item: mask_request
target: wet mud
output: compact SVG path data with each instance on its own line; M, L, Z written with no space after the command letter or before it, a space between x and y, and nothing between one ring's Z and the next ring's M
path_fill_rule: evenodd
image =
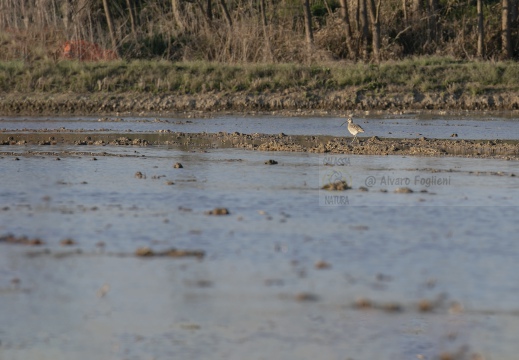
M200 149L239 148L260 151L278 151L341 154L368 155L440 156L455 156L481 158L496 158L512 160L519 160L519 140L469 140L447 139L429 139L424 137L417 139L401 139L373 137L367 138L360 138L359 142L352 143L350 137L291 135L279 134L275 135L254 133L250 134L221 132L217 133L193 133L171 132L127 134L123 133L91 133L87 134L74 132L69 133L44 131L27 133L17 132L0 133L0 145L10 145L14 147L28 145L46 145L109 146L168 146L185 150ZM89 151L78 153L93 155Z
M145 113L228 112L274 112L285 115L292 113L304 114L334 111L434 111L516 111L519 107L519 99L517 94L511 93L481 94L483 95L426 93L416 92L405 94L399 93L371 94L353 89L346 89L339 91L296 91L280 93L269 93L255 94L249 93L167 94L122 93L76 94L56 94L48 93L16 94L3 94L0 98L0 112L7 115L96 114L132 113L134 114Z

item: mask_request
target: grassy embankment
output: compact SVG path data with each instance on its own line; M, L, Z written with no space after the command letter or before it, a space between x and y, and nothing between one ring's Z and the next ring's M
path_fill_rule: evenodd
M303 96L314 97L324 96L328 93L346 90L350 93L385 98L395 95L431 94L454 97L474 97L489 94L519 94L519 62L479 62L461 61L443 57L430 57L387 62L378 65L358 63L332 63L308 65L288 64L253 64L235 65L201 62L179 63L164 61L144 61L84 62L62 61L58 62L44 61L31 63L17 62L0 62L0 96L35 96L59 94L81 94L96 100L109 94L184 95L202 96L206 94L221 95L246 94L255 95L296 93Z

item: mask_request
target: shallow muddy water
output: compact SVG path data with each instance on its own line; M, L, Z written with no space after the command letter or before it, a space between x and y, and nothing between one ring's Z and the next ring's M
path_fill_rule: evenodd
M317 135L350 136L345 125L341 126L347 118L339 117L291 117L261 116L250 117L230 116L219 116L208 118L196 118L184 119L180 118L130 117L39 117L35 118L27 117L0 117L0 129L7 131L54 129L62 128L73 130L98 131L98 130L120 132L131 130L133 132L150 132L164 130L193 133L202 132L215 133L223 131L228 132L276 134L283 133L290 135ZM416 138L423 137L441 139L449 138L455 133L459 139L518 140L519 136L519 119L506 117L484 118L465 117L459 118L434 116L407 116L363 117L355 118L355 122L361 125L365 131L362 135L367 137L376 136L387 138Z
M519 197L519 161L426 157L327 155L223 149L187 151L172 147L90 146L75 155L76 146L1 146L0 239L0 359L367 359L435 359L447 354L456 359L516 359L519 325L518 286L517 201ZM204 251L205 257L137 257L135 250L145 246L157 253L172 248ZM327 182L343 179L353 187L345 191L327 191L319 189ZM44 244L31 246L6 240L6 234L40 240ZM216 207L227 208L231 214L218 216L205 214ZM401 187L412 189L412 193L394 193ZM62 239L72 239L72 245L61 245ZM184 168L172 167L178 161ZM277 165L264 164L272 159Z

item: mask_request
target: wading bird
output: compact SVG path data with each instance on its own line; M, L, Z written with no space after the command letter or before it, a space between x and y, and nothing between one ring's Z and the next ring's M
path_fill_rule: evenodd
M357 137L357 134L360 133L364 133L364 129L359 125L353 123L352 116L354 115L349 115L349 116L346 122L344 122L341 126L345 124L347 122L348 124L348 131L354 136L354 140L353 138L352 143L356 140L360 142Z

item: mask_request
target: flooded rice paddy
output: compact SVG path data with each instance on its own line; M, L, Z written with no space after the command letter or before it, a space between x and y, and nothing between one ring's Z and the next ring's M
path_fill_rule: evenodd
M345 127L339 127L347 119L343 117L315 117L311 116L299 117L251 116L245 119L239 116L222 115L214 117L198 117L180 118L116 116L108 117L0 117L0 130L6 132L33 131L62 128L73 131L136 132L152 132L167 129L173 132L197 133L204 132L210 133L227 132L274 134L283 133L293 135L312 135L349 136ZM423 136L434 139L445 139L456 133L459 139L477 139L494 140L498 139L519 140L518 120L505 116L495 117L474 117L464 116L453 117L437 116L395 115L382 118L373 116L356 118L355 122L367 129L366 136L377 136L387 138L418 138Z
M75 146L71 144L42 145L0 145L1 186L0 191L0 359L396 359L516 359L519 348L516 339L519 328L518 281L517 205L519 198L519 162L486 158L394 156L251 151L242 149L163 146ZM151 132L161 129L189 132L235 131L248 133L331 134L341 120L237 118L169 119L165 122L127 121L105 124L114 131ZM454 131L468 139L517 139L519 122L509 119L450 120L368 119L358 121L366 130L378 122L400 138L406 132L447 139ZM60 120L3 118L0 127L18 135L24 129L89 129L101 133L98 120ZM351 188L343 191L321 190L326 183L344 179ZM399 122L415 124L403 130Z

